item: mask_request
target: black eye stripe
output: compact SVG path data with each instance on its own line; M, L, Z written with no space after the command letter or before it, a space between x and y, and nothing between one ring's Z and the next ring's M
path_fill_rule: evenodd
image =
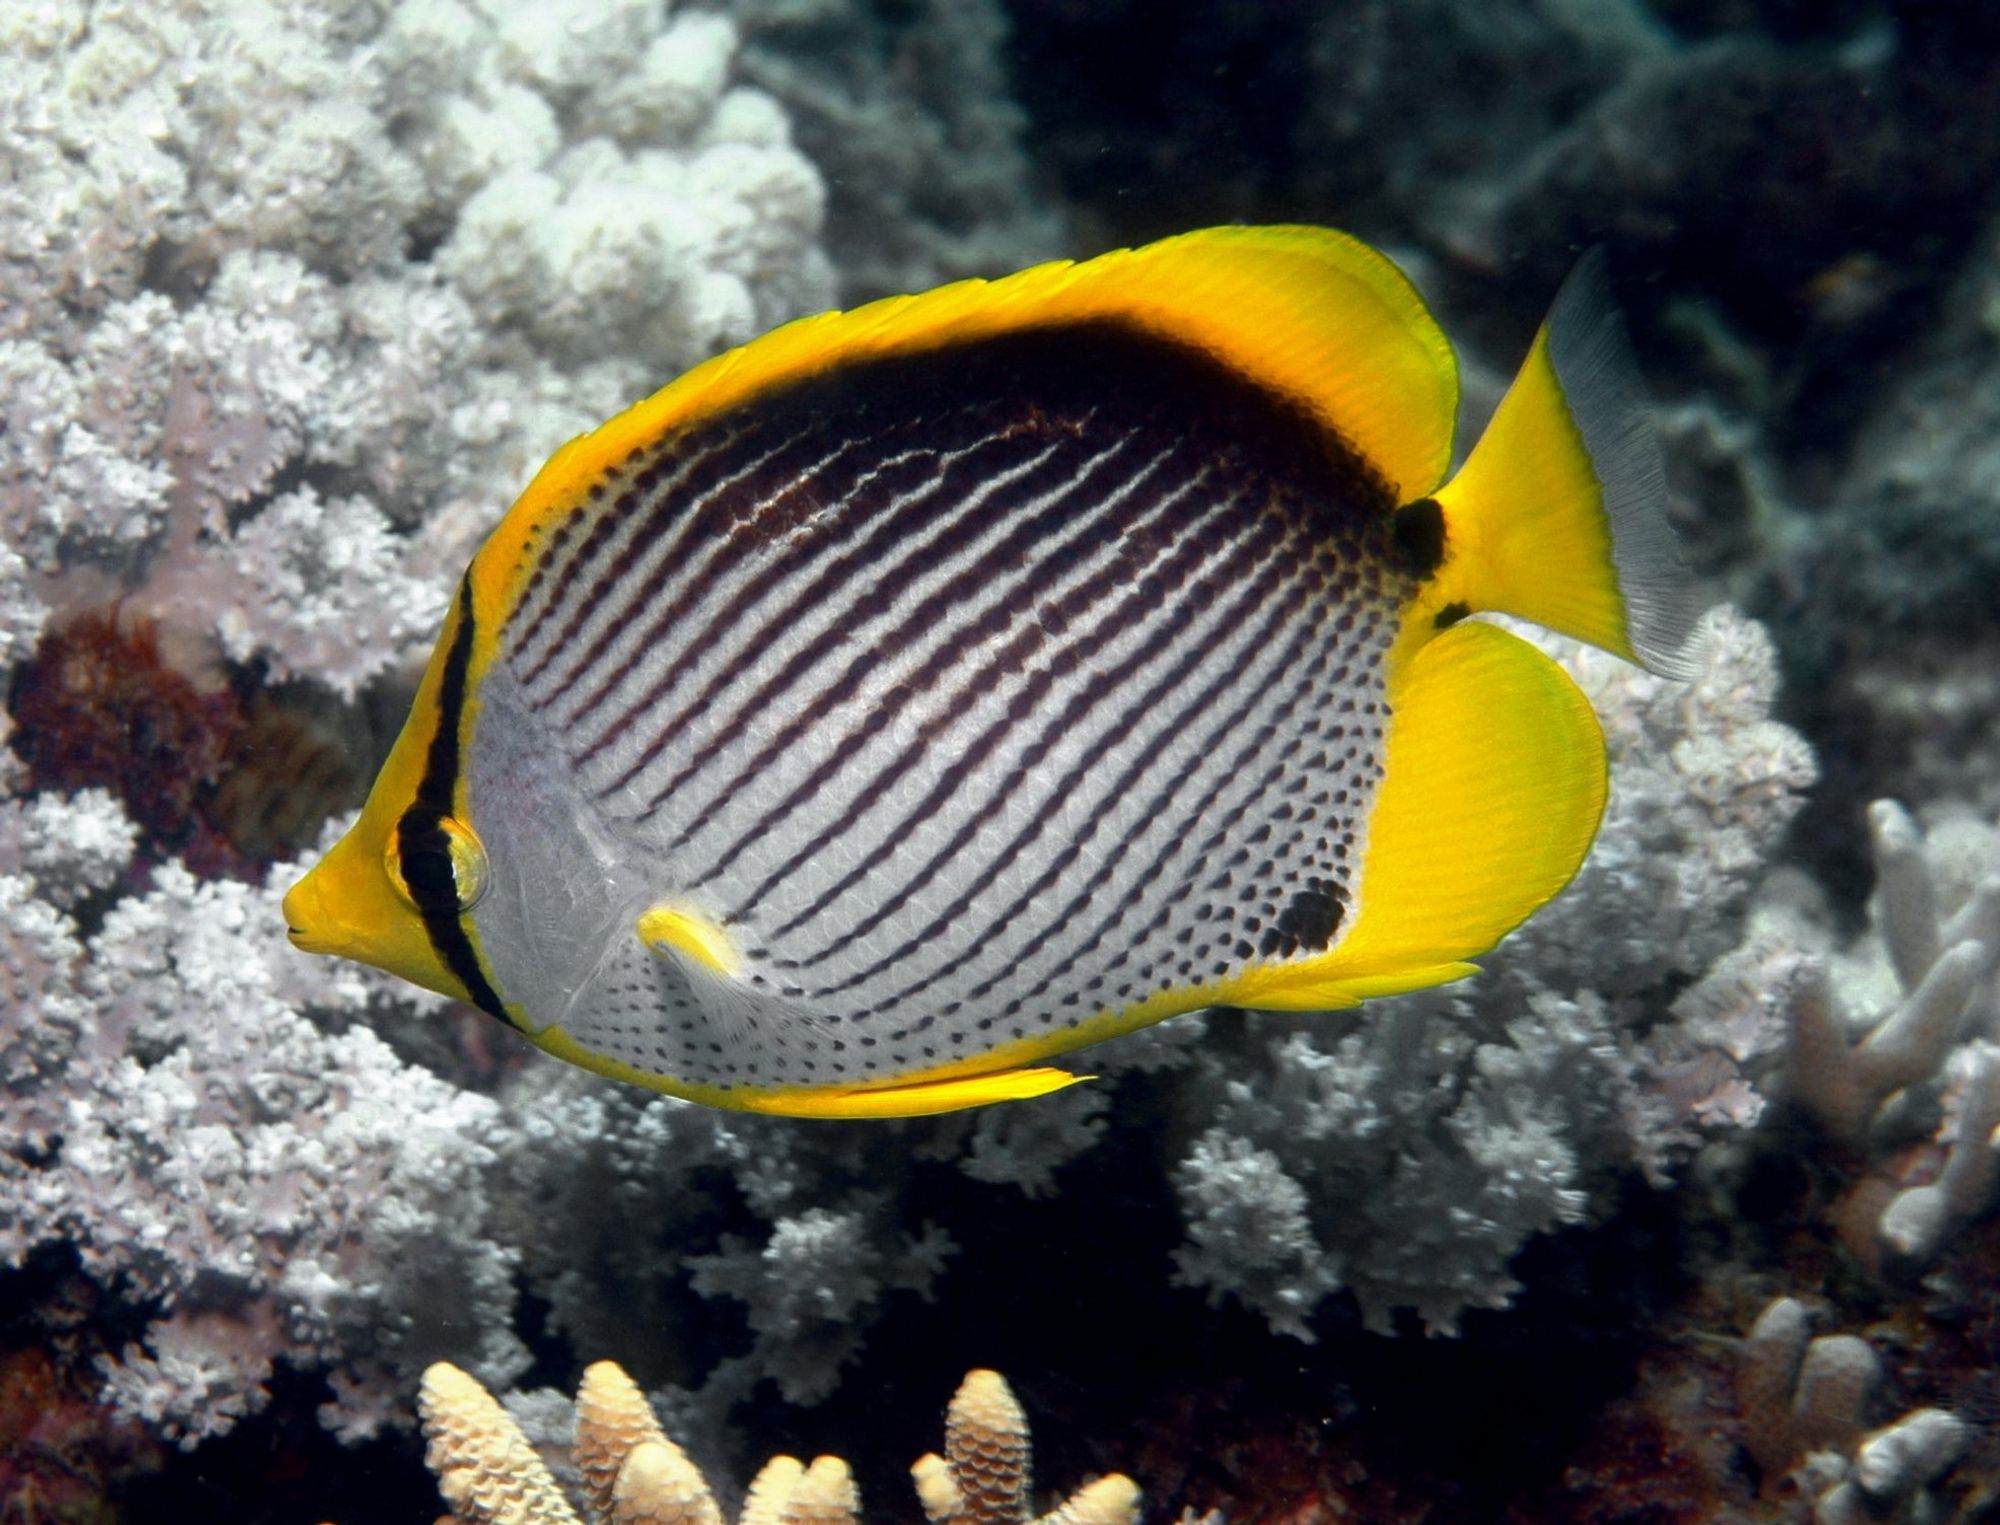
M436 832L443 855L444 892L435 904L426 904L413 884L409 886L433 949L443 966L461 983L475 1005L499 1019L508 1020L503 1001L490 982L461 919L448 845L443 842L442 819L451 814L460 766L459 732L466 700L474 627L469 571L456 597L460 623L442 671L438 697L438 728L431 741L415 803L398 822L398 852L405 851L405 830L414 832L417 852L405 861L405 883L409 884L410 863L430 857L422 834Z
M405 890L421 911L457 914L466 896L457 878L450 837L442 824L442 818L430 807L419 805L406 812L399 822L397 852Z

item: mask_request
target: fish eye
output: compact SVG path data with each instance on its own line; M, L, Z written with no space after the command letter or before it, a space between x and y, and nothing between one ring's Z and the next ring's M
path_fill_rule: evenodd
M463 823L430 807L416 806L403 814L386 854L389 877L401 895L420 913L461 913L471 908L485 891L487 877L487 856L479 838Z

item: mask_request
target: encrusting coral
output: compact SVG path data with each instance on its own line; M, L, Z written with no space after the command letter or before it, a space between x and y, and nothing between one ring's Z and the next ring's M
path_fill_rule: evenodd
M585 1370L576 1399L572 1460L581 1477L586 1517L598 1525L723 1525L722 1511L701 1472L663 1431L642 1392L618 1364L604 1360ZM517 1424L482 1385L455 1366L439 1362L424 1374L418 1405L428 1443L426 1459L459 1525L581 1525L578 1513ZM1003 1378L990 1370L970 1372L948 1407L945 1456L926 1455L911 1470L932 1525L1027 1525L1028 1434L1025 1416ZM781 1455L764 1465L747 1492L737 1525L857 1525L860 1505L851 1471L842 1459L824 1455L808 1465ZM1033 1525L1130 1525L1137 1519L1138 1489L1115 1473L1085 1487Z

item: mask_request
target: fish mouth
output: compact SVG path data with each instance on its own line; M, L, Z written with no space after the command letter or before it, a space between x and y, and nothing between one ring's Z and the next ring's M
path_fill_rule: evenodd
M288 939L293 947L301 951L314 954L332 954L340 951L334 940L301 927L288 924L286 929Z
M311 954L337 954L345 948L348 940L329 934L329 922L310 875L291 888L284 897L282 909L288 939L293 947Z

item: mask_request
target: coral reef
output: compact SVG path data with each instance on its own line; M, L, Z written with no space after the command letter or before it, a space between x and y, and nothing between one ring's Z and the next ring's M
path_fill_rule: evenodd
M409 1447L396 1426L420 1370L446 1359L496 1391L617 1347L710 1477L736 1471L748 1423L802 1404L829 1427L910 1413L908 1387L1032 1347L1063 1470L1089 1471L1069 1439L1113 1412L1173 1475L1157 1494L1237 1519L1974 1519L1997 1494L1994 1200L2000 1195L2000 684L1995 631L1996 34L1985 9L1860 0L1820 8L1739 3L1277 6L766 0L703 9L656 0L394 0L336 8L181 0L161 7L0 7L0 676L0 1286L8 1337L0 1515L93 1519L136 1472L308 1467L284 1445ZM1238 216L1327 221L1395 242L1467 344L1475 411L1580 243L1607 240L1657 381L1681 521L1707 583L1767 622L1715 615L1709 675L1685 689L1558 647L1606 720L1615 780L1602 838L1578 881L1460 986L1331 1018L1187 1017L1089 1054L1098 1081L1029 1107L859 1129L721 1116L563 1070L417 993L285 949L274 892L357 797L468 549L552 448L717 347L805 309ZM662 1488L715 1519L624 1389L598 1375L583 1394L633 1479L585 1447L578 1494L601 1519ZM933 1520L1025 1518L1025 1447L990 1389L984 1441L918 1469ZM852 1514L845 1471L791 1464L753 1493L751 1520ZM535 1438L570 1424L568 1401L541 1389L506 1399ZM48 1289L88 1285L86 1314Z
M947 1407L946 1455L927 1454L911 1468L927 1517L938 1525L1132 1525L1138 1516L1138 1489L1117 1473L1087 1485L1046 1515L1034 1517L1027 1504L1029 1442L1025 1416L1003 1378L990 1370L970 1372ZM722 1513L705 1477L661 1428L643 1394L618 1364L603 1360L585 1370L577 1393L571 1454L590 1519L605 1525L722 1525ZM425 1373L419 1400L430 1466L459 1525L579 1525L579 1516L522 1431L480 1383L450 1364L439 1363ZM748 1488L738 1525L856 1525L861 1505L851 1472L839 1457L821 1456L808 1466L782 1454L765 1463Z
M354 707L364 686L420 652L470 544L551 448L720 346L831 299L818 172L790 146L783 110L734 76L735 30L726 19L643 2L549 6L413 3L339 11L190 0L164 9L10 9L1 19L0 126L11 156L0 221L0 647L18 756L0 835L8 1020L0 1033L0 1265L61 1243L136 1315L123 1349L99 1359L106 1401L188 1447L262 1406L274 1367L331 1368L327 1423L358 1437L396 1409L398 1385L443 1353L502 1383L526 1363L510 1317L516 1251L492 1237L488 1180L505 1125L494 1102L398 1057L356 1017L371 1009L394 1026L421 998L297 960L282 945L269 859L310 842L327 807L350 800L369 746ZM343 716L338 743L316 734L327 703Z

